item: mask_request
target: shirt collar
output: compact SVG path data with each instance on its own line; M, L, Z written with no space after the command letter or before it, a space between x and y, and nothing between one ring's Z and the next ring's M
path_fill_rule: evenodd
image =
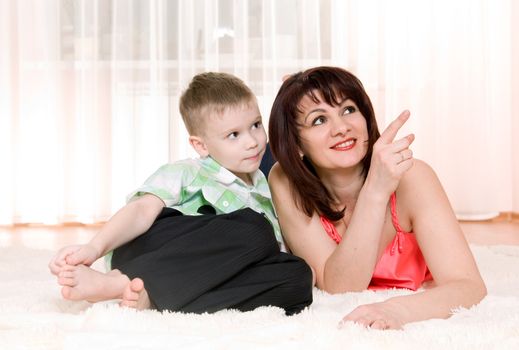
M222 184L229 185L238 179L238 177L228 170L220 165L216 160L209 156L204 158L200 158L200 163L203 169L207 171L212 177Z
M258 193L264 197L269 198L271 198L270 190L268 184L268 182L265 176L262 171L258 169L252 176L253 185Z
M215 180L225 185L229 185L235 182L239 184L244 187L251 187L233 173L227 169L222 166L215 160L209 156L204 158L200 158L200 162L203 169L207 171ZM270 198L270 193L267 181L265 177L259 169L252 174L251 178L253 183L252 187L260 194L265 197Z

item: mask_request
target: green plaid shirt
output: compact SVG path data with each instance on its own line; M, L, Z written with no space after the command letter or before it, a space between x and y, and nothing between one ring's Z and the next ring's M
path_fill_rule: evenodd
M217 214L228 213L248 207L259 213L263 213L272 225L278 242L282 251L286 251L277 217L271 201L271 196L267 181L262 172L258 169L252 176L253 186L248 185L242 180L208 156L207 158L187 159L164 165L148 178L142 186L128 196L128 201L135 197L150 193L155 195L163 200L166 206L180 211L185 215L199 215L198 210L202 205L210 205L215 208Z

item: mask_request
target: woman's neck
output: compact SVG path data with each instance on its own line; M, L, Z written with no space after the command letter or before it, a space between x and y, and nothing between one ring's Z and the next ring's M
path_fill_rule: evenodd
M355 203L359 195L361 189L364 183L364 177L362 174L362 166L360 165L354 168L345 169L323 170L318 171L319 176L324 185L336 201L339 207L350 206Z

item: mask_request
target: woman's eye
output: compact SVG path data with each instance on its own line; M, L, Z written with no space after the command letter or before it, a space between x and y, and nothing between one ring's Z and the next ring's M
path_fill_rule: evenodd
M325 122L325 118L324 116L320 116L316 118L312 121L312 125L314 126L315 125L320 125L324 123Z
M233 132L229 134L228 137L230 139L234 139L238 137L238 132Z
M347 115L355 112L356 110L357 109L353 106L346 106L343 111L343 115Z

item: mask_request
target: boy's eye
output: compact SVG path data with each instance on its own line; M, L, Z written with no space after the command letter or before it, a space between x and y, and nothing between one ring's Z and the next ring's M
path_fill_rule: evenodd
M346 106L343 111L343 115L351 114L355 112L356 110L357 109L353 106Z
M325 117L323 116L319 116L315 118L312 122L312 126L316 125L320 125L324 123L325 121Z
M259 128L262 124L259 120L258 122L255 122L252 127L254 128L252 129L256 129Z
M233 132L231 133L227 136L229 139L234 139L238 137L238 132Z

